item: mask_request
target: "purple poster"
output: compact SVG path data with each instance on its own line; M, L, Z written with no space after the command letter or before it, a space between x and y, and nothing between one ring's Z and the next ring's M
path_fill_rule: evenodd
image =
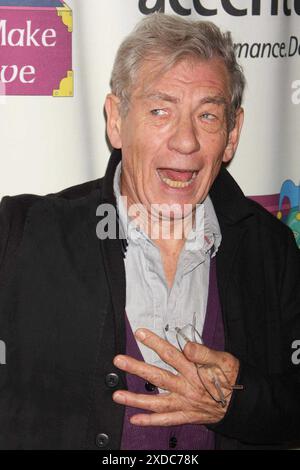
M72 12L64 2L57 0L0 0L0 82L5 91L5 95L28 95L73 96L72 45L72 27L73 23Z

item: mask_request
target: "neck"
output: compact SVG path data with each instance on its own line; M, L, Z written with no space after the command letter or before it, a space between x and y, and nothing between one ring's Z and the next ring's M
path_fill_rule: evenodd
M157 240L163 246L181 246L184 242L193 226L195 219L195 210L177 219L173 215L170 210L167 215L153 212L144 206L143 204L131 197L130 191L127 191L121 177L120 192L123 199L123 204L127 212L129 219L145 233L155 244Z

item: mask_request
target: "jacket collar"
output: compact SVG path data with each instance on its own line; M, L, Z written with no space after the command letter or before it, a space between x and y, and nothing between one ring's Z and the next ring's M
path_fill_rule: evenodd
M102 201L116 205L116 201L114 193L113 184L114 177L116 168L118 164L121 160L122 156L121 150L117 149L114 149L109 160L107 168L103 179L102 192Z
M230 225L238 223L250 217L253 213L250 203L234 179L223 165L210 191L210 195L214 205L218 218L224 219L225 223Z
M232 225L240 222L252 215L251 207L248 200L244 195L241 189L223 165L209 193L213 203L218 219L221 219L225 224ZM122 157L121 150L115 149L111 154L103 181L102 194L102 200L116 205L116 202L113 189L113 181L116 168Z

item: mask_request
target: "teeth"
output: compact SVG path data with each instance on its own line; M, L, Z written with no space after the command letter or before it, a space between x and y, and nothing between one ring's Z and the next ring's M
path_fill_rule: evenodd
M184 182L171 180L171 179L164 177L161 176L162 181L172 188L185 188L189 186L195 178L197 176L197 172L194 172L192 178L188 181Z
M192 180L188 181L189 182L184 182L174 181L170 179L166 178L162 178L163 182L164 182L169 186L173 188L185 188L189 186Z

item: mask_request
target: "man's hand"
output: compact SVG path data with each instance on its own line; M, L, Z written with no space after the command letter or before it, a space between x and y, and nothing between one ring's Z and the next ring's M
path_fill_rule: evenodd
M162 360L178 371L178 375L134 359L128 356L119 355L115 357L114 362L115 366L124 371L138 376L158 387L167 391L166 393L154 395L137 394L127 391L118 391L114 393L113 400L120 404L152 411L152 414L139 414L131 417L131 423L140 426L169 426L187 424L209 424L218 422L225 416L231 396L232 390L224 390L227 396L225 408L216 402L205 389L201 381L195 364L204 365L214 364L220 367L225 374L230 384L234 385L238 374L239 366L239 360L229 353L216 351L195 343L187 343L184 349L184 354L168 342L146 329L139 329L135 335L138 340L158 354Z

